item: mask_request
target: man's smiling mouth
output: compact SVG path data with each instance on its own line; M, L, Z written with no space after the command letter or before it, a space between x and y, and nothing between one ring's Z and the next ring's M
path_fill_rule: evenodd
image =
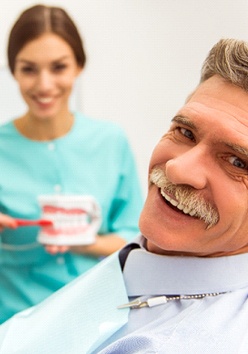
M187 185L176 185L170 182L164 172L163 169L155 167L150 174L150 183L155 185L159 190L161 195L165 201L171 208L188 216L204 221L208 229L217 224L219 220L219 214L217 209L212 202L208 202L199 192L192 187Z

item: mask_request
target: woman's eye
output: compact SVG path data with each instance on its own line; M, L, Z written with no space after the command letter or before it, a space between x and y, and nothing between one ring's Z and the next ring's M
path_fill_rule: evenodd
M236 167L242 169L247 169L248 167L246 162L245 162L241 159L235 156L232 156L228 159L231 164Z
M34 73L35 72L35 68L27 66L26 67L22 67L21 70L21 72L26 73Z
M53 69L54 72L59 72L64 70L67 66L64 64L55 64L52 69Z
M192 132L189 130L185 128L180 127L179 130L182 135L191 140L194 140L194 136Z

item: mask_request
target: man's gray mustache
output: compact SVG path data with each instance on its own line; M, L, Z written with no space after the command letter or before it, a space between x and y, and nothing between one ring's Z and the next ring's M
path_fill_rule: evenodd
M185 185L175 185L170 182L164 173L163 169L155 168L151 171L149 181L154 184L164 192L168 194L173 196L177 201L185 207L195 212L194 217L198 218L204 221L207 225L207 230L219 222L219 214L216 208L208 202L204 200L204 198L198 195L198 194L192 187Z

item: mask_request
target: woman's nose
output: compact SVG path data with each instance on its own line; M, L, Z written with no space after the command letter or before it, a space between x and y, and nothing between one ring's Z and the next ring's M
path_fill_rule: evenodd
M188 185L194 188L199 190L205 188L207 181L208 169L207 156L203 149L197 146L195 146L189 150L170 159L166 163L165 167L166 171L166 175L172 184L181 184Z
M38 89L42 91L46 91L50 90L53 86L54 83L53 78L53 77L49 72L45 71L41 71L38 76L37 79L37 83Z

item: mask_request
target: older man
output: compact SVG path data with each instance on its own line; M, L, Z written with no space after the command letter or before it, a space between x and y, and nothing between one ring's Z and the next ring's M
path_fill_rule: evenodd
M248 353L248 303L247 299L248 291L248 44L242 41L228 39L220 41L213 47L203 65L200 84L188 98L185 104L173 117L171 127L155 148L150 161L148 194L140 219L141 236L137 240L106 260L83 277L78 279L38 306L21 313L5 323L0 329L1 345L0 353L116 353L176 353L221 353Z

